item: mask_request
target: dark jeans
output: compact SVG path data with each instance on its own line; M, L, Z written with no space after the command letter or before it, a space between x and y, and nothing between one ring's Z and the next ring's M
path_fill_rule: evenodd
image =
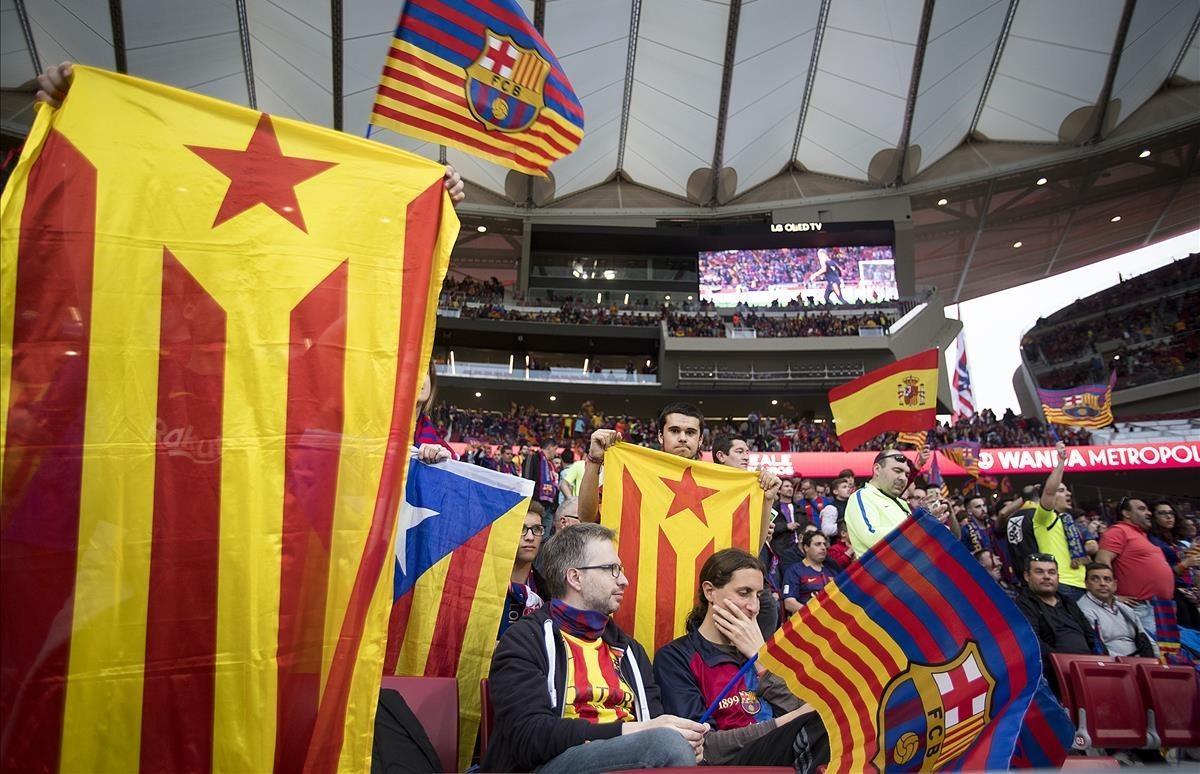
M801 774L812 774L819 766L828 765L830 758L829 740L825 727L818 714L814 712L795 719L748 743L724 766L776 766L793 768Z

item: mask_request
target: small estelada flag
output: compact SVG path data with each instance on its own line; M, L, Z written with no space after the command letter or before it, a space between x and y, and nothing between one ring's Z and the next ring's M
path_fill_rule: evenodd
M491 0L483 3L466 0L407 0L386 58L371 117L371 123L406 135L452 147L523 173L543 176L554 161L576 150L584 136L584 110L555 55L515 0Z
M605 452L605 487L601 510L601 523L617 531L619 555L630 585L615 618L618 624L652 652L684 633L686 617L694 604L700 568L715 551L735 546L757 555L761 543L763 494L755 474L731 467L693 460L620 442Z
M839 439L844 450L851 451L872 438L886 431L927 431L935 426L940 351L935 348L900 360L870 372L830 391L828 396Z
M60 109L40 108L0 207L0 463L3 484L0 526L0 691L4 720L0 769L16 771L364 771L369 768L392 585L392 539L406 471L416 398L432 347L436 302L458 228L439 165L383 145L127 76L76 66L72 86Z

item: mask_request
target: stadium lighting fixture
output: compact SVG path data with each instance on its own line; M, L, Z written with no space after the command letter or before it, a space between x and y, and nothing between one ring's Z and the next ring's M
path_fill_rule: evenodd
M1151 155L1151 151L1149 149L1145 149L1140 152L1139 157L1143 159L1148 157Z
M480 391L476 391L475 393L475 397L478 398L482 397L482 393Z
M772 399L770 404L774 406L779 404L777 399Z
M688 301L692 301L693 300L693 296L692 295L688 295L687 298Z
M629 294L625 292L623 303L624 305L628 305L629 301Z
M1114 355L1114 361L1119 361L1120 359L1120 355L1118 354L1116 355Z
M1040 177L1036 182L1036 185L1041 186L1042 186L1048 183L1048 179L1044 177Z
M550 401L556 401L556 396L554 395L550 395L549 398Z
M587 373L589 369L590 359L585 357L584 363L583 366L583 373Z
M603 276L605 280L611 280L615 279L616 274L614 270L603 270Z
M1013 243L1012 247L1014 248L1018 248L1022 247L1023 243L1024 242L1018 241L1017 241Z
M456 374L456 369L454 352L451 350L449 354L449 359L451 370L451 374Z
M476 227L476 229L478 233L486 233L487 231L487 226L482 224Z
M652 364L650 359L647 359L645 364L647 368L651 367L651 363Z
M514 369L514 355L510 353L509 364L509 374L512 374Z
M942 198L937 201L937 205L940 206L944 206L948 204L948 199L944 198Z
M602 292L598 292L597 295L596 299L596 303L601 303L602 299Z
M671 298L672 297L668 294L669 295L665 295L665 300L669 301Z
M530 364L530 356L527 354L525 357L525 367L528 368Z
M1114 223L1118 222L1122 219L1120 215L1116 215L1116 216L1111 217L1110 222Z

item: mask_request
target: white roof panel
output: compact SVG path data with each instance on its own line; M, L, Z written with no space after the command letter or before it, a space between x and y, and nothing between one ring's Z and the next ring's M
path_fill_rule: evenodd
M1120 100L1119 112L1116 117L1116 124L1139 107L1161 87L1176 59L1200 6L1195 0L1141 0L1135 7L1113 85L1112 98Z

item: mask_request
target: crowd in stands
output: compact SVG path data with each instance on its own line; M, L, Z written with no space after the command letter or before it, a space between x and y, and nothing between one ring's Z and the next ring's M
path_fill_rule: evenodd
M603 428L616 429L627 441L655 448L659 429L655 419L603 413L589 400L574 414L545 414L530 406L512 405L507 413L460 409L442 402L431 413L431 417L446 440L491 446L500 445L517 446L551 438L563 445L579 444L594 430ZM771 417L752 411L743 419L721 419L706 424L702 445L706 450L718 434L731 433L746 437L751 452L785 452L842 451L833 423L802 417L779 415ZM1055 439L1040 420L1020 417L1008 410L999 418L990 409L952 424L942 423L931 433L930 441L933 446L944 446L957 441L977 442L986 447L1044 447L1054 445ZM1088 445L1091 441L1091 435L1083 428L1056 428L1057 437L1069 445ZM875 438L862 448L876 450L895 444L895 434L889 433Z
M705 253L701 260L700 286L728 289L766 290L779 285L798 285L810 283L812 276L823 269L817 248L801 249L786 248L782 249L734 250ZM893 255L891 247L847 247L843 248L829 248L826 252L828 259L837 263L841 281L848 284L855 284L859 278L859 262L863 260L891 260Z
M1035 328L1069 321L1084 315L1098 313L1128 304L1133 300L1144 298L1153 300L1174 288L1200 280L1200 253L1195 253L1167 265L1120 282L1114 286L1077 301L1039 320Z
M679 337L724 337L727 333L726 325L732 325L735 329L753 329L758 338L842 336L857 336L860 329L881 329L885 331L896 319L894 315L880 311L854 316L836 316L827 312L814 312L788 316L769 316L752 312L735 312L731 318L668 313L665 317L669 335Z
M504 285L494 276L486 280L480 280L469 276L461 277L455 277L448 274L444 280L439 298L439 307L446 308L458 308L467 302L486 303L502 303L505 295Z

